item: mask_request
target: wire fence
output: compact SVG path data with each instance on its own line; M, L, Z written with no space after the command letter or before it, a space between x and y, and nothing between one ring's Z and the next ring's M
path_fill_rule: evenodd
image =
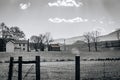
M80 79L83 80L120 80L120 60L111 60L113 61L108 60L106 61L81 61L80 64ZM41 76L41 80L75 80L75 62L73 61L65 61L61 62L41 62L40 69ZM22 80L36 80L35 65L33 64L25 64L24 66L23 64L22 77L23 75ZM0 63L0 80L7 80L8 76L8 68L9 64L7 63ZM15 64L13 70L13 80L17 80L18 78L18 66L19 65Z

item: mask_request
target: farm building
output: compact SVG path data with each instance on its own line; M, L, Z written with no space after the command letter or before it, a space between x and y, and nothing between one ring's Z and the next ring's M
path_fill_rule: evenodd
M7 42L6 45L6 52L27 52L28 50L28 41L26 40L11 40Z
M60 47L59 44L50 44L48 48L48 51L60 51Z

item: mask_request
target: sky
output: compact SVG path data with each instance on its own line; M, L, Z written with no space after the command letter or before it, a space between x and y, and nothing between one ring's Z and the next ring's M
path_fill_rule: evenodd
M119 28L120 28L120 0L0 0L0 23L4 22L8 27L16 26L20 27L21 31L22 29L26 35L26 38L30 38L33 35L37 35L42 34L48 32L50 32L53 38L55 39L64 38L68 38L76 36L82 36L85 32L89 32L95 30L99 30L101 33L101 35L104 35L109 33Z

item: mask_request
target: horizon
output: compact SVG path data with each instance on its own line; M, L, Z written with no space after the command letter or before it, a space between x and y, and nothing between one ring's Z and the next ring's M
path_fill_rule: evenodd
M69 38L77 36L81 36L85 33L83 32L89 32L95 30L99 30L102 34L100 35L105 35L110 33L114 31L118 28L120 28L120 16L119 18L120 10L119 12L120 4L119 6L120 1L118 0L90 0L92 1L86 0L63 0L66 2L64 2L61 0L52 0L54 1L46 0L45 1L37 0L33 1L29 0L20 0L22 1L16 0L0 0L0 12L1 10L0 17L0 23L4 22L7 26L11 27L13 26L17 26L22 30L23 30L26 36L26 38L30 38L30 36L34 35L38 35L46 32L50 32L53 38L54 39Z

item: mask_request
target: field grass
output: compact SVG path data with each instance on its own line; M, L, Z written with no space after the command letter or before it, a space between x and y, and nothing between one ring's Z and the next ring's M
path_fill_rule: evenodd
M49 51L51 52L46 51L44 52L21 52L17 53L16 51L16 53L12 53L0 52L0 62L9 61L9 60L10 57L14 57L15 60L19 59L18 58L18 56L23 56L23 59L26 60L34 60L35 58L35 56L41 56L41 61L51 61L62 60L60 59L66 60L70 59L71 60L75 60L75 55L77 54L75 54L71 51L57 51L59 52L55 51ZM106 51L92 52L84 52L86 51L82 52L84 51L79 51L81 58L82 59L91 59L106 58L119 58L120 56L120 50L108 50L110 51Z
M119 65L120 67L120 61L113 62L107 61L105 62L105 66L103 61L82 61L81 64L81 80L103 80L103 78L107 78L104 80L119 80L120 76L120 70ZM75 80L75 65L74 61L70 62L42 62L41 65L41 80ZM23 65L23 80L35 80L35 65ZM8 65L7 63L5 64L0 65L0 68L2 68L0 71L0 80L7 80ZM16 76L18 75L17 72L18 72L17 67L18 69L17 65L14 65L14 69L13 80L17 80L18 77Z
M71 51L67 52L68 51L64 52L40 52L34 53L36 52L21 53L4 53L6 52L0 53L0 62L1 60L0 67L0 80L7 80L8 72L8 68L9 64L7 63L3 63L1 62L9 61L9 59L12 55L17 61L18 57L19 56L23 56L23 60L34 60L35 58L35 56L41 56L41 75L41 80L75 80L75 62L73 61L67 61L70 60L74 60L75 58L75 53L74 55ZM104 80L119 80L120 76L120 61L81 61L81 80L103 80L103 78L107 78ZM81 59L89 59L106 58L119 58L120 56L120 51L116 51L112 50L111 51L107 51L93 52L80 52ZM35 80L35 65L23 65L23 80ZM14 65L14 69L13 80L17 80L17 75L18 69L17 65ZM55 62L58 60L64 60L60 62Z

